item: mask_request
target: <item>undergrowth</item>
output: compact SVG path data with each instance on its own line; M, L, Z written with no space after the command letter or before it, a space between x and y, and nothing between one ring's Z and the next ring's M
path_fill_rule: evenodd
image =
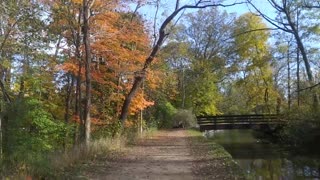
M103 137L92 140L89 146L85 146L85 144L80 144L73 147L67 150L63 151L56 151L52 153L48 153L38 154L32 158L29 162L23 164L23 161L19 167L15 167L14 171L8 172L1 175L1 179L67 179L71 178L76 174L81 172L78 172L82 165L98 160L107 160L119 156L123 154L128 144L133 144L139 138L146 136L150 136L154 131L154 130L143 133L144 134L140 135L134 131L125 131L122 135L118 135L113 137ZM7 169L10 168L12 169L12 167L7 167Z

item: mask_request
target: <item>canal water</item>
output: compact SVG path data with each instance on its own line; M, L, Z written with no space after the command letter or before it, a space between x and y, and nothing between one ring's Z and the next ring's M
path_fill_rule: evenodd
M233 158L242 169L247 179L262 180L289 180L320 179L320 152L316 153L297 153L296 149L292 148L285 148L275 144L273 144L264 139L259 139L259 134L253 130L222 130L218 131L212 131L206 132L206 136L222 146L231 154Z

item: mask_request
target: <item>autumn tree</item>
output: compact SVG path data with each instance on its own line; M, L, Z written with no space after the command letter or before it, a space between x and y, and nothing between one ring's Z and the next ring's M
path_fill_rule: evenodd
M122 11L123 6L121 6L117 3L99 1L95 1L90 7L91 14L89 23L90 29L90 41L91 55L90 72L91 84L91 119L94 124L99 125L108 126L114 124L114 117L120 113L120 106L123 101L125 95L131 86L132 80L138 68L142 66L142 62L146 55L145 53L149 47L149 39L145 31L143 20L140 16L134 13L126 12ZM64 21L69 24L62 32L63 39L67 42L70 47L63 52L67 58L62 66L62 70L66 72L68 92L75 84L71 82L77 81L76 90L75 112L74 120L83 124L84 112L81 108L85 100L81 98L81 96L84 86L80 86L85 78L85 68L82 67L85 51L83 39L79 39L83 32L77 31L83 26L80 19L76 18L83 12L77 3L74 3L67 8L57 9L58 12L62 11L70 15L61 19L57 19L57 25L60 21ZM130 109L130 114L134 114L153 104L140 90ZM154 86L152 82L158 78L150 73L146 80L146 85ZM69 98L72 94L67 93L66 110L70 108L68 104ZM115 11L118 7L120 11Z

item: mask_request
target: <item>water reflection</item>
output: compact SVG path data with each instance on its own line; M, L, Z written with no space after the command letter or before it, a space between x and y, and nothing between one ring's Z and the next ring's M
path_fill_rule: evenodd
M229 152L246 174L247 179L253 179L266 180L273 179L277 180L306 179L320 179L320 162L318 157L312 157L307 154L298 156L289 151L286 149L274 144L270 143L267 141L255 138L256 132L249 130L226 130L224 131L215 131L206 132L206 136L213 139L216 142L220 144Z

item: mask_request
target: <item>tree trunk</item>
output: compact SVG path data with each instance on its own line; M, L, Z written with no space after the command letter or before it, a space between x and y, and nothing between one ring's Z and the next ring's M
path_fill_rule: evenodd
M288 42L287 58L287 74L288 72L287 81L287 85L288 101L288 108L290 111L291 107L291 82L290 69L291 71L290 64L290 42Z
M297 79L297 104L299 108L300 105L300 59L299 55L300 57L300 52L298 46L296 49L297 58L296 56L297 60L297 73L296 71ZM300 14L299 9L297 9L296 22L297 25L296 26L298 33L299 31L299 16Z
M122 124L124 124L126 119L127 119L129 109L131 101L132 101L132 99L141 85L144 77L140 76L136 76L132 87L123 104L120 116L120 121L121 119Z
M297 28L292 20L290 15L289 12L285 11L286 16L288 21L288 23L292 30L292 34L293 34L297 43L297 45L301 53L305 66L307 74L309 85L312 86L315 84L314 79L309 61L307 55L305 48L299 35L298 29ZM313 102L314 108L317 108L319 103L319 98L316 92L313 92Z
M65 106L65 117L64 115L65 123L67 124L69 123L70 113L70 109L72 97L73 87L74 83L74 79L72 75L73 74L67 74L68 77L67 78L68 81L66 93ZM68 135L66 132L65 136L64 149L65 147L67 143L67 141L66 143Z
M8 115L7 117L6 115L1 117L1 152L2 160L4 160L4 162L9 155L10 157L10 153L9 136L10 136L9 129L9 124Z
M142 82L145 77L146 71L147 69L151 64L154 59L154 58L160 49L161 46L165 38L168 34L165 33L165 28L178 13L180 11L176 11L168 17L164 22L161 27L159 31L159 37L156 44L153 48L150 54L146 60L144 66L140 72L136 72L135 77L135 79L132 87L129 93L126 97L122 107L121 113L119 118L123 125L126 120L128 115L128 111L133 97L134 97Z
M300 57L300 52L298 48L297 49L297 73L296 71L297 79L297 104L299 108L300 105L300 60L299 55Z
M84 119L85 125L84 132L85 130L85 142L87 146L88 146L90 142L91 124L90 114L91 100L91 71L90 67L91 63L90 41L89 26L89 6L87 0L83 0L83 38L85 50L85 78L86 78L85 105L84 111L85 111Z
M79 122L80 126L78 125L76 125L74 135L74 141L76 145L79 141L79 139L82 140L84 139L84 130L79 130L79 126L81 129L84 125L82 110L81 101L82 94L81 89L81 80L82 82L81 75L82 63L80 50L81 40L81 35L80 37L81 31L81 24L82 10L83 9L79 8L79 14L78 21L79 27L75 33L75 52L76 58L78 61L78 70L77 74L76 83L75 107L74 116L79 118Z
M219 6L226 7L233 6L239 4L243 4L244 2L237 3L237 2L231 4L225 5L219 3L215 4L210 4L206 1L196 1L194 5L185 5L181 7L179 7L179 0L176 0L176 5L175 9L164 21L161 26L159 30L159 36L149 56L146 58L144 66L140 72L135 77L135 79L132 87L128 95L127 95L123 104L121 113L119 118L122 123L123 124L127 118L128 114L129 107L131 103L132 99L140 86L142 82L145 77L140 75L146 73L146 71L149 67L153 61L165 39L165 38L170 34L165 32L165 30L168 24L182 11L186 9L201 9L209 7L215 7Z
M76 51L78 62L78 72L77 76L76 83L75 108L74 116L78 118L79 118L79 122L80 126L77 125L75 128L76 128L75 135L74 134L75 140L76 144L77 143L79 138L83 140L84 138L84 133L81 133L84 131L78 131L79 127L83 127L84 125L82 112L81 103L81 98L82 94L81 89L81 71L82 65L80 53L80 45L78 46L76 46ZM79 134L76 132L80 132Z
M185 108L185 104L186 92L185 77L185 69L183 65L182 70L182 94L183 92L182 99L182 109L184 109Z

